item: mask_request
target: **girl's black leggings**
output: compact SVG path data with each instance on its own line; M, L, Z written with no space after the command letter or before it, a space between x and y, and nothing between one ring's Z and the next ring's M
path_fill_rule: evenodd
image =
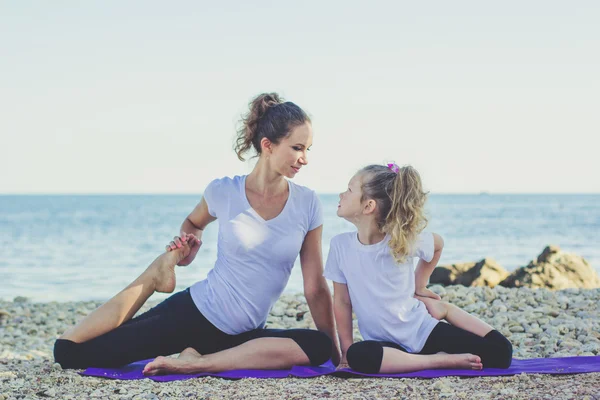
M188 289L170 297L152 309L107 333L83 343L76 343L69 340L59 339L55 342L54 351L55 360L64 368L111 367L117 367L141 360L178 353L191 346L201 354L208 354L231 348L253 339L267 337L290 338L298 344L308 357L312 366L320 365L328 360L332 353L332 341L326 334L314 330L304 329L279 330L275 329L257 329L236 335L229 335L221 331L209 322L195 306Z
M500 332L493 330L483 337L446 323L440 321L433 330L420 353L427 355L442 352L453 354L470 353L481 357L484 368L509 368L512 361L512 345ZM355 343L349 347L346 355L349 366L358 372L375 374L379 372L383 357L383 347L391 347L406 352L408 351L396 343L368 340Z

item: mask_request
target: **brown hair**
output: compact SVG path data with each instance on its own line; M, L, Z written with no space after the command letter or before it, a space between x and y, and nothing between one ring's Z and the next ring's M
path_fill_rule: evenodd
M396 261L402 263L411 252L418 236L426 226L428 221L425 215L424 207L427 197L427 193L423 191L420 175L412 166L400 167L397 173L386 166L380 165L369 165L358 172L364 176L362 184L362 201L369 199L375 200L378 210L377 221L379 229L391 236L389 246Z
M258 155L262 154L260 142L264 136L275 144L279 143L281 139L287 137L292 129L305 123L310 121L308 115L298 106L291 102L284 102L277 93L263 93L254 98L249 104L249 112L242 117L241 126L237 133L237 137L234 148L239 159L244 162L244 155L252 146Z

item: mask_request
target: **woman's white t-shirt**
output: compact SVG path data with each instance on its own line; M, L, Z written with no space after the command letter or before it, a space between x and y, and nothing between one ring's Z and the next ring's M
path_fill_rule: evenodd
M196 283L190 289L192 299L202 314L217 328L230 335L241 333L264 326L270 309L279 297L287 284L294 262L298 256L305 237L308 232L322 225L323 220L321 204L315 192L288 180L289 190L288 199L281 213L274 218L266 221L252 208L247 199L245 188L246 175L214 180L206 188L204 195L210 215L217 218L219 225L217 248L217 259L214 267L208 274L206 279Z
M364 245L359 242L357 232L348 232L334 237L331 242L324 275L330 280L347 285L353 309L357 317L360 332L364 340L389 341L400 345L410 352L419 353L438 321L429 314L424 304L413 297L415 290L415 279L413 258L417 257L428 262L432 260L434 253L434 242L432 233L420 233L413 252L406 262L399 264L394 260L388 243L390 239L389 234L380 242L373 245Z

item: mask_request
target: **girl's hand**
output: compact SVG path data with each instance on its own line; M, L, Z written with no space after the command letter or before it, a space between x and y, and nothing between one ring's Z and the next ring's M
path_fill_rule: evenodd
M202 244L202 243L195 235L182 232L180 236L175 236L173 240L166 247L167 252L180 248L186 243L190 246L190 251L189 255L180 261L177 265L182 266L187 266L194 260L196 255Z
M431 298L437 300L441 300L441 297L434 292L424 287L423 288L417 289L415 292L415 297L420 297Z

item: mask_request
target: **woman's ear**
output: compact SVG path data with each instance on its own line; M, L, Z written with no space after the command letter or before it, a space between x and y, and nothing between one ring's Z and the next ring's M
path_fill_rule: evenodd
M264 137L263 137L260 142L262 153L269 154L271 154L273 150L273 144L268 138Z

